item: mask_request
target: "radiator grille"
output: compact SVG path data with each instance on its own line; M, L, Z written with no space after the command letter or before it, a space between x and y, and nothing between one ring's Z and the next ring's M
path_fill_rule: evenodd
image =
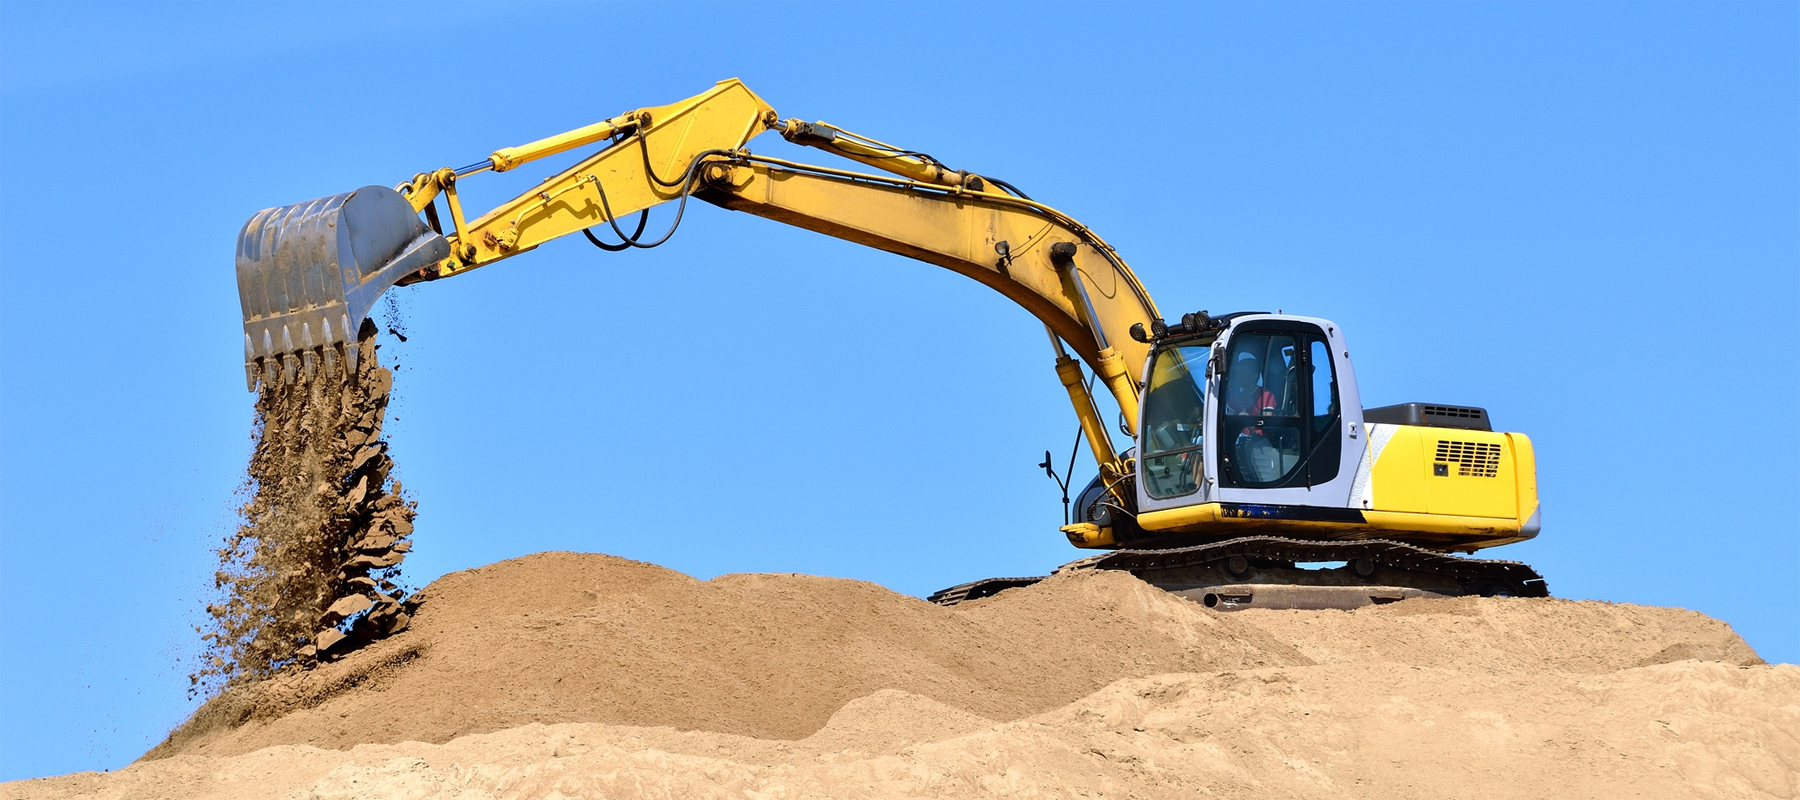
M1457 472L1458 476L1497 477L1502 447L1498 444L1443 440L1439 440L1436 446L1435 461L1444 464L1454 463L1458 465Z

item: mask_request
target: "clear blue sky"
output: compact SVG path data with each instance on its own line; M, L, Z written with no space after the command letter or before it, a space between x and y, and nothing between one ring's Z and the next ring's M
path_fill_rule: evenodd
M385 183L741 77L786 116L826 120L1005 179L1091 225L1121 249L1166 312L1276 308L1334 319L1348 332L1367 405L1419 400L1479 405L1537 442L1546 524L1539 540L1491 553L1533 563L1558 596L1689 607L1726 619L1769 660L1800 661L1796 303L1800 298L1800 17L1794 3L1245 5L528 5L28 4L0 4L0 534L0 780L127 764L191 711L184 681L218 541L229 528L251 432L231 250L238 227L257 209ZM413 339L388 351L401 365L392 441L401 476L421 505L412 581L549 548L616 553L706 577L733 571L792 571L867 579L913 595L981 576L1040 573L1079 554L1062 541L1057 491L1034 466L1045 449L1066 451L1075 431L1040 325L988 289L936 268L697 203L670 246L606 255L576 238L462 278L396 292ZM487 176L467 192L489 205L529 184L530 176ZM772 135L756 148L795 155Z

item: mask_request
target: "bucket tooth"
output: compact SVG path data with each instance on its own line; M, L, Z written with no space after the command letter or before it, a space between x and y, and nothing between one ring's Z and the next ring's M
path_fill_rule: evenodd
M292 386L295 382L298 369L298 364L295 355L291 352L282 354L281 359L282 364L281 379L280 385L285 386Z
M330 320L325 320L320 329L323 343L320 349L322 375L328 378L333 374L336 364L336 358L335 345L333 341L332 324ZM310 338L310 326L304 334L302 338Z
M355 326L366 318L379 295L406 275L450 256L449 242L424 223L405 198L386 187L367 186L348 193L258 212L245 225L237 238L236 267L246 341L246 363L261 358L270 377L276 375L275 359L289 380L300 367L291 357L338 342L351 345L344 354L347 367L354 370Z
M256 385L259 371L256 362L256 354L253 341L247 332L244 337L245 345L245 365L247 380L247 391L256 392Z
M301 328L301 354L302 366L301 370L302 382L309 383L314 379L316 373L317 359L314 340L312 333L312 323L303 321Z

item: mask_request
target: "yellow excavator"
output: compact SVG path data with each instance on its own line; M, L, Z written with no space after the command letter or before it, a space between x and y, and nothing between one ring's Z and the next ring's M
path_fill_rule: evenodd
M356 328L388 287L442 280L525 253L551 240L579 232L605 251L653 247L674 235L690 197L944 267L991 287L1041 320L1098 475L1077 497L1060 530L1074 546L1107 551L1061 569L1119 569L1213 608L1350 608L1422 596L1548 596L1544 580L1524 564L1451 555L1531 539L1541 529L1532 444L1524 434L1493 432L1485 409L1430 403L1363 409L1344 331L1327 319L1263 312L1189 313L1167 320L1119 254L1093 230L998 178L951 168L935 158L826 124L786 119L735 78L675 104L639 110L491 155L469 166L423 172L393 188L377 186L257 213L242 228L235 259L244 320L246 377L251 391L354 373ZM596 150L526 192L476 217L468 216L457 193L461 181L589 146ZM828 151L880 173L806 164L752 153L747 143L771 129L793 144ZM986 596L1042 578L990 578L942 590L928 598L945 605ZM1115 401L1129 446L1118 448L1091 391L1096 383ZM674 202L674 223L655 239L644 232L649 208Z

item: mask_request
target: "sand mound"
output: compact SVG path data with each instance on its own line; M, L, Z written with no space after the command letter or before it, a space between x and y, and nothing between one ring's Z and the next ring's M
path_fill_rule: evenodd
M1106 797L1794 797L1800 787L1800 667L1764 665L1724 623L1689 611L1590 602L1484 599L1413 601L1362 610L1213 613L1118 573L1075 573L949 610L860 582L793 575L731 575L704 582L647 564L603 556L552 552L447 576L428 588L412 629L334 663L217 697L141 762L111 775L86 774L7 784L1 797L710 797L1079 796Z
M227 693L209 703L147 757L179 753L234 754L282 743L344 749L364 742L447 741L455 736L538 723L587 722L700 730L776 739L801 739L819 730L844 704L882 689L900 689L989 719L1016 719L1069 703L1123 676L1308 663L1301 654L1228 617L1194 613L1191 605L1118 572L1072 575L964 609L945 609L863 582L798 575L730 575L704 582L661 567L602 555L544 553L447 576L425 589L411 629L340 661Z

